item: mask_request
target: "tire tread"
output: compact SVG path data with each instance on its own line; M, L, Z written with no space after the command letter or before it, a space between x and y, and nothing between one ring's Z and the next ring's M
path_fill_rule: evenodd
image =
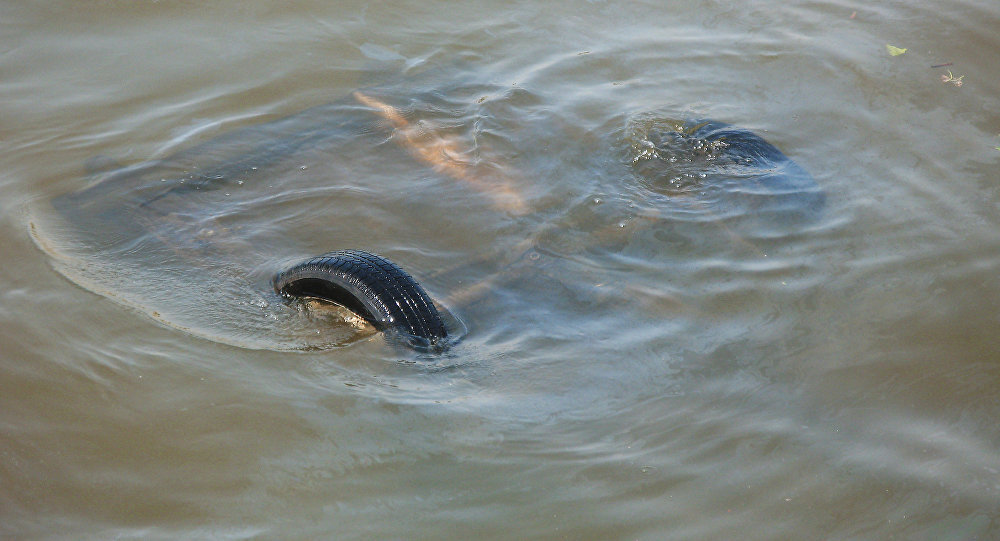
M393 262L381 256L360 250L340 250L311 258L280 273L275 278L274 283L276 291L288 296L313 296L340 303L356 312L381 330L395 329L433 343L447 336L447 330L436 307L422 287L407 273ZM330 294L330 290L348 294L352 299Z

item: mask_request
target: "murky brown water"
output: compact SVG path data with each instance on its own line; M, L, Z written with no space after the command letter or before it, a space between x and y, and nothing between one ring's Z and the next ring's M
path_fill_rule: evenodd
M996 55L1000 8L994 1L937 3L698 2L667 5L586 3L352 5L239 3L213 8L175 3L0 5L0 202L3 287L0 305L0 538L675 539L990 539L1000 537L1000 276L1000 58ZM269 290L272 273L297 259L348 246L382 253L407 269L464 324L462 341L443 355L416 354L343 320L344 313L285 303ZM673 119L714 118L761 133L812 176L826 199L804 217L747 214L697 176L697 168L648 161L646 142ZM460 149L449 157L481 185L420 160L354 92L359 90L399 109L411 125ZM130 167L122 182L98 184L116 173L86 174L97 155ZM65 195L93 185L113 187L66 210ZM485 187L501 183L519 195L524 208L515 208ZM222 180L195 190L179 178ZM148 215L135 206L163 192ZM909 49L894 58L885 44Z

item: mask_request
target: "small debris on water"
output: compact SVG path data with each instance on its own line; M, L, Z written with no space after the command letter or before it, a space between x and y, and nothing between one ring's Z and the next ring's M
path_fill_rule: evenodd
M891 56L898 56L903 54L907 52L907 48L902 48L887 44L886 46L888 51Z
M931 68L935 69L939 68L948 67L953 65L953 62L948 62L940 64L932 65Z
M957 87L961 87L963 83L962 79L964 78L964 75L960 76L956 78L949 69L947 74L942 74L940 78L941 78L942 83L951 83Z
M300 170L307 170L307 166L306 165L302 165L301 167L300 165Z

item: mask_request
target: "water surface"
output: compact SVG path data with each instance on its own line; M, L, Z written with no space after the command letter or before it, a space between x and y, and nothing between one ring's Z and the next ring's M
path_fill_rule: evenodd
M283 9L251 2L205 8L158 2L125 6L0 6L3 115L1 244L6 255L0 314L0 532L11 538L559 538L578 539L833 538L988 539L998 536L998 309L1000 85L996 37L1000 11L992 2L951 0L945 4L766 2L528 4L305 4ZM466 327L462 341L444 356L421 356L343 321L345 315L282 302L267 289L272 272L299 258L349 246L385 254L415 275ZM726 212L684 168L655 181L637 151L659 122L713 118L760 133L812 176L826 200L808 219L771 220ZM414 158L383 121L352 97L360 89L399 109L411 123L462 145L461 162L479 178L510 183L524 198L526 213L498 207L493 197ZM61 213L54 201L115 175L85 172L95 155L111 157L131 174L89 212ZM228 181L205 190L172 186L196 170ZM159 214L130 214L130 201L156 198ZM151 163L174 172L159 179L141 173ZM941 82L948 69L964 84ZM909 49L892 58L886 43Z

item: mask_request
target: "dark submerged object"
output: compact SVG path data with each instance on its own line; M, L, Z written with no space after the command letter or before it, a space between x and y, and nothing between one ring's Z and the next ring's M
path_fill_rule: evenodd
M747 218L778 226L812 220L817 217L825 205L825 195L809 173L768 141L749 130L713 120L702 120L683 122L646 118L637 120L630 127L631 144L629 160L645 188L654 193L667 196L674 201L683 196L692 196L712 219Z
M339 304L351 310L382 331L395 331L425 341L429 345L436 345L447 336L447 330L438 311L424 289L406 272L386 258L360 250L341 250L315 257L295 265L279 273L274 279L275 290L286 296L319 298Z
M107 158L92 159L87 165L102 180L84 189L54 199L53 205L85 232L94 233L93 245L102 256L131 257L137 245L147 249L155 240L162 254L182 257L193 266L204 266L213 271L223 265L228 277L233 253L220 253L218 244L199 234L203 225L220 212L241 215L239 204L219 196L223 188L235 190L246 179L265 177L269 180L293 181L287 170L298 170L299 156L320 155L332 148L341 149L355 141L363 149L364 135L379 132L372 111L358 109L354 102L316 107L284 119L235 131L162 159L122 168ZM656 117L641 117L631 122L627 142L632 145L628 164L662 213L657 219L688 219L692 207L712 221L763 217L765 221L781 225L790 217L816 217L826 198L809 173L761 137L749 131L716 121L679 122ZM358 314L379 330L394 333L416 348L446 349L451 337L438 309L422 287L408 274L388 259L360 250L342 250L311 258L278 273L271 282L275 290L285 297L312 297L334 302ZM244 268L252 267L251 254L236 252ZM147 261L141 260L138 268L147 268Z
M70 276L98 275L96 281L85 280L86 288L95 283L101 292L116 292L119 286L141 291L116 297L159 314L171 313L165 320L185 329L200 329L212 313L227 313L230 305L250 306L232 321L260 314L259 304L270 300L250 273L269 255L255 250L251 239L240 239L246 199L255 197L268 199L295 181L304 165L327 159L332 148L347 153L377 141L376 116L349 101L318 106L289 117L232 131L164 158L125 166L101 155L85 162L90 181L88 186L52 199L51 204L73 231L68 238L74 264ZM282 297L313 297L340 304L404 344L419 350L441 351L451 345L453 337L434 302L412 276L384 257L358 250L344 250L313 257L278 273L268 281ZM193 296L211 294L211 306L190 319L162 309L175 298L169 291L194 279L203 280L186 290ZM222 333L214 329L208 335L243 343L241 323L226 327L228 321L221 321ZM159 260L166 279L151 283L147 275L157 272L148 264L150 256ZM94 271L110 260L126 280L115 279L113 272ZM239 197L244 183L257 187ZM271 323L266 315L253 324ZM210 325L220 321L219 317L211 317Z

